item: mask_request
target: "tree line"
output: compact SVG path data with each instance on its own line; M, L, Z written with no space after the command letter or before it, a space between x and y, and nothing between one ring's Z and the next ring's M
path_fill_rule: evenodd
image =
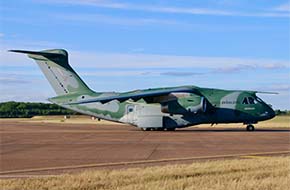
M54 104L46 103L39 103L23 102L19 102L9 101L11 102L6 102L0 103L0 118L29 118L38 115L72 115L77 114L76 112L66 109Z

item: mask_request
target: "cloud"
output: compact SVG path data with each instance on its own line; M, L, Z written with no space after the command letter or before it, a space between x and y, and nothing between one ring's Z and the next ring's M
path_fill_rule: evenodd
M107 8L122 9L126 9L130 8L130 5L125 3L111 2L113 1L103 0L81 0L83 1L77 0L45 0L47 1L42 1L47 3L62 4L79 5L94 6ZM37 2L39 1L34 1Z
M19 84L30 83L30 81L24 80L17 78L6 78L0 77L0 85L8 85Z
M145 51L145 49L143 48L136 48L132 49L128 52L133 53L141 53Z
M117 77L124 76L122 77L134 76L138 76L150 74L151 75L155 75L158 73L154 72L149 72L147 73L141 70L136 70L130 71L126 70L122 71L106 70L99 70L95 71L79 71L78 73L82 76L89 76L96 77L96 76L100 77L109 76L113 77Z
M51 94L45 95L47 94L42 94L38 92L34 92L34 94L29 94L21 95L21 93L17 92L8 92L10 93L1 94L0 98L0 102L14 101L21 102L50 102L47 100L50 96L51 98ZM26 90L25 92L27 92ZM24 93L24 90L23 91Z
M206 69L223 72L239 71L249 69L289 69L290 63L288 60L257 59L250 59L235 57L207 57L185 56L151 54L133 53L105 53L95 52L73 51L69 51L69 60L72 66L78 68L101 69L114 69L121 68L126 70L135 69L143 70L146 69L176 69L180 68L185 69ZM32 60L25 57L25 55L8 52L4 50L0 50L1 60L1 65L18 66L31 66L33 62ZM24 48L30 50L36 48ZM18 47L14 47L14 49L19 49ZM189 74L194 74L190 72Z
M0 38L4 37L4 33L0 33Z
M264 91L265 89L267 90L277 92L288 92L289 94L290 90L290 84L280 83L275 83L277 84L272 84L266 87L266 89L264 86Z
M79 14L73 13L75 14L54 14L50 16L55 17L58 19L62 19L68 21L72 21L96 23L114 24L117 25L136 25L134 26L143 25L186 25L186 23L178 21L166 19L146 18L137 18L119 17L106 15L98 14Z
M273 62L266 62L263 64L257 64L259 63L253 64L239 64L227 67L219 67L215 69L213 69L213 73L234 73L243 71L247 70L264 69L272 70L283 69L289 69L289 65L285 64L281 64Z
M71 63L76 65L81 63L81 67L102 68L118 68L137 69L154 68L159 69L165 68L169 69L184 68L199 69L203 68L208 69L228 69L233 70L246 68L267 69L289 68L289 61L283 60L259 59L233 58L235 57L205 57L185 56L165 55L151 54L109 53L100 53L88 52L70 51L70 57Z
M136 4L122 3L103 0L81 0L83 1L75 0L46 0L45 3L61 4L72 5L93 6L103 8L117 9L122 10L139 11L154 12L158 13L175 14L180 14L199 15L203 15L226 16L230 16L253 17L290 17L290 15L285 13L267 12L257 12L253 13L249 12L243 12L233 11L214 9L203 8L187 7L165 6L155 6L143 4L139 4L135 3ZM284 5L280 9L284 10Z
M161 72L160 75L173 76L179 77L183 77L194 76L201 75L204 73L189 72Z
M288 12L289 14L290 10L290 2L287 2L287 3L279 5L280 6L274 7L273 11L274 10L275 11Z

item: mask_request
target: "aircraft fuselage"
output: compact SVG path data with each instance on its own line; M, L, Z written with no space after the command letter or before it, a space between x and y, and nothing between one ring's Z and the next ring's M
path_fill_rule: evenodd
M252 124L261 121L273 118L275 114L272 108L250 91L234 91L215 89L201 88L194 86L191 88L198 88L203 98L205 98L204 105L200 105L201 103L195 94L187 93L173 93L169 100L167 99L161 103L148 103L141 99L137 101L129 100L122 102L115 100L106 103L92 102L77 104L70 104L70 102L78 102L81 98L83 101L92 99L108 93L104 93L80 94L69 97L58 97L49 99L54 103L81 113L94 116L98 118L113 121L130 124L142 128L180 128L200 124L235 123L239 123ZM168 112L164 112L164 104L169 103L167 102L173 103L172 114L169 109ZM192 110L190 109L195 106L195 107L200 106L200 109ZM205 105L205 109L201 107ZM122 93L116 93L119 95ZM175 110L181 110L178 112Z

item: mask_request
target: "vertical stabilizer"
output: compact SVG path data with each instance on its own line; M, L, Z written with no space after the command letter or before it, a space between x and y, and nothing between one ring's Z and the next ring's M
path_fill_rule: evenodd
M38 51L14 50L9 50L12 52L23 53L27 54L30 58L34 59L42 71L56 93L58 95L63 95L75 93L88 93L93 92L89 88L72 68L68 62L68 54L66 50L60 49L54 49L50 50Z

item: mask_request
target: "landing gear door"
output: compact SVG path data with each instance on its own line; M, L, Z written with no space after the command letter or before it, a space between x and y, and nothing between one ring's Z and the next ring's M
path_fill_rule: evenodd
M136 124L137 119L136 116L136 105L130 104L131 105L127 105L126 108L127 122L131 124Z

